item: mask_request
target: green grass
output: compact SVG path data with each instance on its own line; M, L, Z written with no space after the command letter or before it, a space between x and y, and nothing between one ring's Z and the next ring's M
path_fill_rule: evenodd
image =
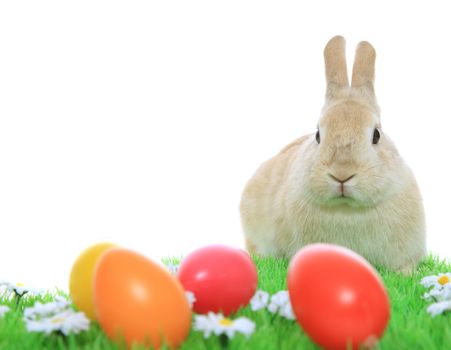
M428 304L421 297L425 290L418 282L423 276L451 271L451 264L429 256L412 276L404 276L382 270L379 270L388 289L391 301L391 318L387 331L376 349L425 349L429 350L450 348L451 340L451 312L432 318L425 310ZM55 334L48 336L36 333L27 333L22 320L23 307L31 306L35 301L51 301L55 296L48 294L44 296L23 298L17 308L13 300L8 300L0 296L0 304L10 305L13 310L0 319L0 350L73 349L100 349L104 350L119 349L119 347L107 339L97 324L93 324L89 331L67 337ZM265 310L254 312L245 307L232 317L245 316L256 322L257 326L255 333L248 339L240 334L229 342L227 349L262 349L269 350L318 349L301 330L295 321L290 321L271 314ZM284 260L255 258L259 274L259 288L271 293L286 289L286 274L288 262ZM213 336L205 340L200 332L191 331L187 341L179 348L185 350L224 350L219 338ZM133 350L142 349L134 346Z

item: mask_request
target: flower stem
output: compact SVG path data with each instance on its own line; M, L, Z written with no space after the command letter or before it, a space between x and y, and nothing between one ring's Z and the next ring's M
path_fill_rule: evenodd
M226 334L221 334L219 337L219 341L222 349L227 349L227 347L228 349L229 339Z
M15 291L14 292L14 296L16 304L16 308L18 308L22 297L25 293L21 295L22 294L20 294Z

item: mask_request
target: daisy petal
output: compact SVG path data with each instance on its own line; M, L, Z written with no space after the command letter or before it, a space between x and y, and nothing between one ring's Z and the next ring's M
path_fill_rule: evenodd
M236 331L241 333L248 337L255 331L255 323L247 318L243 317L241 317L233 321L233 327Z
M289 295L288 291L284 290L285 291L280 291L275 294L271 297L270 302L267 308L269 312L273 313L277 313L277 314L290 320L294 320L295 316L293 312Z
M424 294L423 297L426 301L435 301L437 302L442 301L451 300L451 284L448 284L443 287L439 288L434 288Z
M208 313L208 315L195 315L194 326L193 324L193 329L198 331L202 331L204 335L204 338L208 338L214 330L215 324L217 322L215 318L213 313Z
M170 262L166 264L165 264L167 269L174 275L177 275L180 264L175 264L171 262Z
M0 318L1 318L7 313L11 310L10 309L8 306L4 305L0 305Z
M89 329L90 322L87 318L83 312L69 312L65 314L65 321L61 324L60 329L64 335L68 335L69 333L73 333L77 334L81 331L85 330L85 331ZM58 315L54 316L58 318Z
M255 294L250 301L251 309L252 311L256 311L264 308L267 306L269 299L269 295L266 291L258 290Z
M61 298L57 298L57 300L53 302L44 303L37 302L31 307L25 308L24 313L24 317L30 319L35 319L48 316L53 314L58 313L66 309L70 306L70 302L66 300Z
M295 320L296 318L292 309L291 303L287 303L281 307L279 311L279 314L284 317L290 320Z
M433 317L437 316L437 315L441 314L446 311L451 311L451 302L449 299L448 301L444 301L431 304L427 309L427 312Z
M193 308L193 304L196 302L196 298L193 292L187 291L185 291L185 295L188 301L189 305L191 309Z
M435 275L431 276L427 276L423 278L420 282L420 283L423 287L428 288L434 286L437 282L437 276L433 276Z

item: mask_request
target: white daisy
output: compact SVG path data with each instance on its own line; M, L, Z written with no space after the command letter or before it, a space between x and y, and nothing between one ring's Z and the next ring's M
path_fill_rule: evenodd
M10 311L10 308L8 306L4 305L0 305L0 318L2 318L6 313Z
M28 331L33 332L43 332L49 334L54 331L60 331L66 335L71 332L78 333L82 330L89 330L89 321L86 317L83 312L75 312L72 310L65 310L65 311L55 314L49 317L45 317L38 319L25 319L26 327Z
M196 302L196 298L193 292L187 291L185 291L185 295L188 301L189 305L191 309L193 308L193 304Z
M66 335L72 332L74 333L78 333L82 330L88 330L90 322L83 312L75 312L71 307L71 302L61 296L57 296L53 302L43 303L37 302L31 307L25 308L24 313L24 319L28 332L42 332L49 334L55 331L59 331Z
M83 312L75 312L71 309L67 309L59 313L54 314L49 317L44 317L37 319L33 319L25 318L26 329L30 332L43 332L48 335L54 331L59 331L66 335L70 333L78 333L83 330L88 330L90 322Z
M233 338L236 332L249 336L255 331L255 323L247 318L241 317L235 320L230 319L225 317L221 314L217 314L210 312L206 315L196 315L195 317L194 330L201 331L204 333L204 337L207 338L212 334L218 335L225 334L229 338Z
M32 288L22 283L7 283L6 285L5 283L6 289L6 291L15 293L18 297L21 297L28 293L33 294L40 294L44 291L41 289Z
M451 284L451 273L447 272L449 273L440 273L437 275L433 275L424 277L420 282L425 288L431 288L429 287L439 288L443 288L443 286Z
M284 290L285 291L280 291L275 294L271 296L270 302L267 308L272 313L276 313L283 317L284 317L290 320L294 320L295 318L289 297L288 291Z
M64 310L69 308L71 304L69 301L59 295L54 302L43 303L37 302L31 307L25 308L24 313L24 317L29 319L34 320L58 313Z
M431 304L427 309L427 312L433 317L437 316L437 315L441 314L446 311L451 311L451 300L446 300L448 301L443 301Z
M451 284L447 284L442 287L438 288L433 288L429 291L424 294L423 297L426 301L435 301L437 302L451 300Z
M269 299L269 295L266 291L258 290L255 294L250 301L251 309L252 311L256 311L264 308L267 306Z

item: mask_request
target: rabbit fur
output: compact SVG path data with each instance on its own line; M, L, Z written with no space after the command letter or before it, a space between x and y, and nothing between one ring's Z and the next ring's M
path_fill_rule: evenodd
M277 155L263 163L246 185L242 195L240 207L241 218L247 249L251 254L291 258L303 245L319 242L326 242L348 247L363 256L371 263L388 269L407 273L413 270L426 252L424 211L420 191L412 172L402 159L390 138L381 129L379 109L374 91L375 65L376 52L368 42L360 42L357 47L353 67L351 85L349 85L346 65L344 37L336 36L329 41L324 50L326 81L326 97L319 121L317 134L309 134L294 141L281 150ZM376 128L380 138L377 143L372 143L377 139Z

